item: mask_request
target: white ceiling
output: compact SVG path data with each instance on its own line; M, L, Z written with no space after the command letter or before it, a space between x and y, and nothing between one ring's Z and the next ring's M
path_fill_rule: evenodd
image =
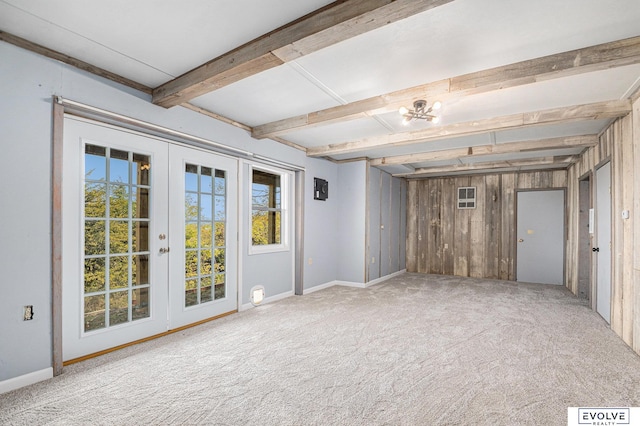
M506 0L457 0L348 39L192 99L191 104L251 127L313 112L444 79L581 48L640 36L640 0L540 0L533 2ZM332 2L316 0L194 0L179 2L153 0L90 2L83 0L0 0L0 30L97 66L153 89L229 51ZM450 100L443 105L441 127L527 112L628 98L640 86L640 63L542 81ZM610 122L609 118L503 130L396 146L382 146L329 154L334 160L367 157L371 159L438 150L598 133ZM400 116L393 111L292 131L277 136L307 149L401 133L411 132L436 126L425 122L402 126ZM387 171L404 173L419 168L475 162L501 161L578 154L584 147L388 166Z

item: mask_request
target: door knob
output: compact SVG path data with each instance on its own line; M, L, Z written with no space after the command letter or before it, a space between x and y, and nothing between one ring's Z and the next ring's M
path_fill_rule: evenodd
M599 247L593 247L592 250L592 252L598 252L600 251Z
M524 241L522 238L517 241L520 243L524 242Z
M168 247L166 248L161 248L159 249L159 253L162 254L168 253L170 249Z

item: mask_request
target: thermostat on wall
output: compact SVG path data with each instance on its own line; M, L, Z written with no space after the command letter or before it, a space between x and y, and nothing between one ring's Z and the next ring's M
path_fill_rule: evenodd
M314 199L319 200L326 200L328 197L328 183L326 180L318 178L314 178Z

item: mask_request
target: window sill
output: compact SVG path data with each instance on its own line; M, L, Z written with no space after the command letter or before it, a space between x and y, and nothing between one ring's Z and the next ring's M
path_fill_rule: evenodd
M249 248L248 255L254 255L274 253L282 252L286 252L290 250L289 245L280 244L276 245L250 246Z

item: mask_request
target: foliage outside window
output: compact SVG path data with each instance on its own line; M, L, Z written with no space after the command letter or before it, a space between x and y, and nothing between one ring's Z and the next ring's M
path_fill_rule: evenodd
M262 170L256 169L252 169L251 201L252 205L251 224L252 246L280 246L284 245L283 229L282 225L283 221L283 206L282 191L284 182L283 175Z

